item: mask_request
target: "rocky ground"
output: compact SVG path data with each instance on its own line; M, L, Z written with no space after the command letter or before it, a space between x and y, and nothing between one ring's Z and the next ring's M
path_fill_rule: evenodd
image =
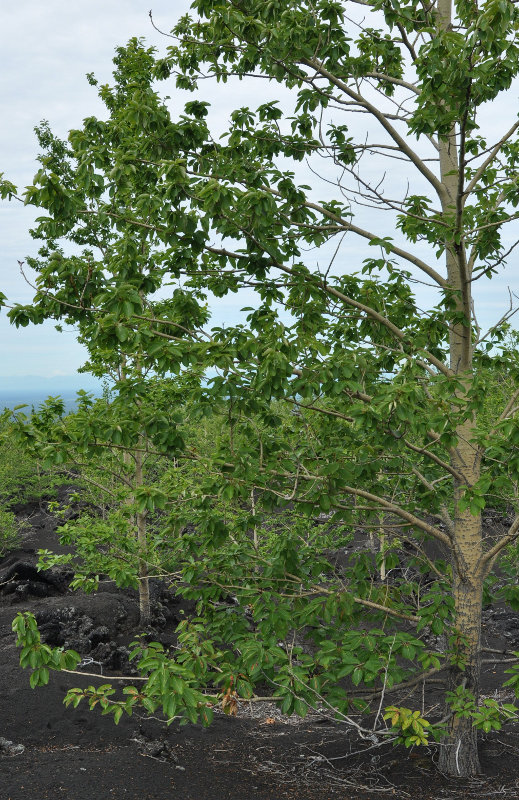
M316 712L304 720L281 718L273 704L242 704L237 717L218 716L209 730L200 726L166 727L160 721L137 716L123 718L117 728L111 719L81 707L66 710L62 701L67 688L99 680L54 672L47 687L30 690L28 673L20 669L11 624L17 611L29 610L36 614L46 642L76 649L83 655L82 670L105 676L129 671L127 646L137 630L137 603L133 592L116 590L109 583L93 596L69 591L66 571L55 569L40 574L35 569L37 548L63 551L55 532L57 522L43 505L35 504L17 508L20 517L27 519L27 533L21 547L0 561L0 800L62 800L165 800L174 797L184 800L333 800L370 800L381 797L423 800L458 798L519 798L519 728L481 738L481 760L485 775L463 783L443 776L436 770L434 749L407 751L389 745L375 748ZM497 611L486 614L486 636L492 647L519 647L519 615ZM156 625L165 637L178 620L179 600L159 586L155 586ZM493 697L501 689L502 675L491 662L484 671L484 693Z

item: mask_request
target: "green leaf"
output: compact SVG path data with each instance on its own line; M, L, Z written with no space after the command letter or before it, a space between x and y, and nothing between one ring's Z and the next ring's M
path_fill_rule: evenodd
M354 669L352 676L352 681L355 686L359 685L363 679L364 675L363 669L359 667L358 667Z

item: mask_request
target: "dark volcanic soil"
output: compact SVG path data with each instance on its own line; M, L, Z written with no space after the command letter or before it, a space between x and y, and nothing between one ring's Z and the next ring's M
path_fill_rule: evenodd
M18 509L20 516L29 517L30 531L19 550L10 553L0 564L0 800L170 800L332 800L370 800L381 797L433 800L452 798L519 798L519 729L481 738L481 757L485 775L470 781L450 780L437 773L434 749L408 751L388 745L378 749L315 713L304 720L282 718L271 704L243 705L235 719L220 715L208 730L198 726L166 727L159 721L136 716L123 718L117 728L111 719L83 708L65 709L62 698L69 687L97 682L97 678L54 673L47 687L30 690L28 673L19 667L11 624L17 611L32 610L38 617L43 635L51 644L61 644L81 651L85 671L99 673L101 661L106 675L128 670L126 646L137 629L137 606L134 594L109 588L89 596L66 589L66 576L55 570L43 575L33 573L38 547L63 552L55 533L56 521L37 505ZM486 636L493 647L519 647L519 614L488 613ZM177 601L156 587L158 621L165 635L175 627ZM484 694L494 696L503 677L488 663L484 677Z

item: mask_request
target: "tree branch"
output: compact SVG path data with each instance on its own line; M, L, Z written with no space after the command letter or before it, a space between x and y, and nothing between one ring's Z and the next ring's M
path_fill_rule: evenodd
M488 551L481 557L481 564L484 568L485 574L488 574L495 560L501 551L508 545L518 538L519 534L519 514L518 514L511 525L507 534L503 537Z
M517 121L508 131L495 146L485 160L480 166L463 192L465 198L463 202L465 203L467 198L475 187L487 168L495 158L499 152L502 146L514 133L519 127L519 121Z
M378 108L348 86L345 82L328 71L321 62L316 59L302 58L301 63L313 69L367 110L381 125L418 170L433 187L441 200L448 200L446 190L443 184L419 157Z

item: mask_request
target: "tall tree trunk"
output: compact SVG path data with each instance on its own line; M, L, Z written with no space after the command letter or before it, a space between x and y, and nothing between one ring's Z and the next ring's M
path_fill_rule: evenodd
M450 667L449 680L451 692L461 687L471 692L478 701L479 692L482 595L484 576L481 567L482 545L481 514L474 516L469 509L460 510L460 502L465 490L476 483L480 475L480 454L474 442L475 418L469 417L459 423L456 429L457 443L451 451L451 463L460 477L454 480L454 521L452 533L451 559L453 572L452 595L454 603L454 621L458 664ZM442 201L444 215L456 218L456 235L446 242L446 263L449 286L456 294L456 310L464 319L463 323L458 319L450 325L450 368L461 380L461 387L456 390L457 399L466 399L473 380L472 308L471 285L462 233L463 229L462 205L463 177L460 173L465 167L458 152L458 140L463 122L460 118L460 129L455 125L447 136L440 140L440 160L441 180L446 193ZM476 730L472 724L472 719L453 716L449 721L447 737L441 743L439 769L450 775L462 777L474 776L480 772ZM437 0L438 24L440 31L450 29L452 20L452 0ZM459 407L453 407L452 415L460 415Z

